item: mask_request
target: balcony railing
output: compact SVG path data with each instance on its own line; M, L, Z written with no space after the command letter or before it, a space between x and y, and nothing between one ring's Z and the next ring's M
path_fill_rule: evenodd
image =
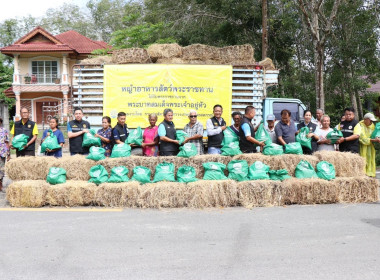
M31 75L19 75L19 80L21 84L60 84L61 82L60 75L54 74L35 74Z

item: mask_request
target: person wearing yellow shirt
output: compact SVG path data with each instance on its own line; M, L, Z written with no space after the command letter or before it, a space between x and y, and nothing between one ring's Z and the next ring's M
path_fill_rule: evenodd
M35 156L35 145L38 133L38 129L36 123L30 120L29 119L29 110L26 108L22 108L21 111L21 118L23 118L19 121L16 121L11 130L11 134L14 136L12 137L16 136L20 134L24 134L28 136L28 141L24 148L20 151L16 151L16 155L17 157L24 156ZM9 148L13 148L11 143Z
M360 121L358 125L360 129L359 131L360 135L359 141L360 145L360 155L366 160L365 171L366 175L372 177L376 177L376 169L375 154L376 152L373 143L376 142L380 143L380 138L370 139L371 135L375 128L375 126L373 122L377 121L372 113L366 113L362 121Z

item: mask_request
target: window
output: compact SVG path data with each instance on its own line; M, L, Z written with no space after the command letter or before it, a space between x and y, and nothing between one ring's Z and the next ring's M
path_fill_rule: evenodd
M54 80L58 78L58 65L57 61L32 61L32 81L35 80L37 84L38 83L54 83Z
M281 111L284 109L286 109L290 111L291 113L291 118L295 121L299 122L298 103L279 102L274 102L273 105L273 113L275 116L277 120L281 120Z

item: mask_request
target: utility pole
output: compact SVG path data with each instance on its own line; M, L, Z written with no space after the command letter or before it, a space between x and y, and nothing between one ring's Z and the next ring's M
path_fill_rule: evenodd
M262 0L262 60L263 60L267 57L268 43L268 23L267 25L268 17L268 7L267 0Z

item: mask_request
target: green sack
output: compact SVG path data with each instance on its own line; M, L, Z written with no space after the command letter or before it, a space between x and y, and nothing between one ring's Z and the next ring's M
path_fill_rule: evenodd
M12 140L12 146L19 151L23 150L25 145L29 142L28 141L29 137L27 135L23 134L18 134L20 135L16 135Z
M112 158L129 157L131 154L131 149L130 145L125 143L120 143L122 144L115 144L113 147L112 152L110 157Z
M187 158L192 157L198 154L198 152L197 147L193 144L195 143L187 143L182 146L179 147L180 151L177 155L178 157L182 157Z
M256 180L269 179L269 177L268 173L270 168L269 166L260 161L255 161L249 168L249 172L248 176L249 180Z
M188 137L187 133L183 131L176 131L176 140L180 141L179 142L179 145L182 145L185 139L186 138Z
M140 126L138 126L133 132L129 133L126 143L129 144L134 144L141 147L143 139L143 134L142 130Z
M88 159L96 161L102 160L106 158L105 153L105 149L101 147L98 147L92 146L89 151L90 151L89 155L85 158Z
M268 172L270 181L271 180L278 180L282 181L286 179L292 178L292 177L288 175L288 171L285 169L281 169L279 170L271 170Z
M239 138L237 134L229 127L227 127L223 132L224 138L223 136L222 145L223 146L227 145L233 142L239 142Z
M307 161L303 160L302 159L296 167L295 172L295 177L300 179L307 178L318 178L318 177L314 169L311 164Z
M66 182L66 170L62 168L58 167L51 167L49 170L47 177L47 182L53 185L57 184L61 184Z
M91 168L89 171L90 178L89 182L90 182L94 183L98 185L102 183L107 182L108 178L108 173L104 167L105 166L100 165L96 165L92 167Z
M133 170L133 175L131 179L131 180L136 181L137 181L143 184L148 183L150 183L151 171L149 168L142 166L135 166Z
M100 146L101 146L101 140L100 138L93 136L96 134L94 129L90 129L89 132L85 133L84 132L82 146L83 147Z
M298 142L291 142L293 143L286 144L285 147L285 154L299 154L297 155L303 154L302 148L300 143Z
M187 183L198 181L198 180L196 177L196 172L194 167L186 165L180 166L177 172L177 180L178 182Z
M263 154L266 155L281 155L285 152L284 151L283 147L284 146L273 143L269 145L265 145L263 149Z
M271 138L269 134L265 128L263 123L261 123L255 134L255 139L260 142L264 142L266 146L267 145L273 144Z
M156 166L155 173L153 181L154 183L164 181L175 182L175 177L174 170L175 168L173 163L162 162Z
M375 129L372 133L370 138L372 139L379 138L380 138L380 122L379 122L377 123L376 124Z
M229 162L227 166L229 173L228 178L233 180L240 181L247 181L248 179L248 165L247 161L243 160L233 160Z
M41 153L45 153L46 149L52 150L61 149L61 146L59 145L57 137L54 135L52 130L51 129L48 131L50 134L51 135L46 137L41 145Z
M228 178L224 175L224 171L226 167L227 166L223 164L218 162L209 162L207 163L203 163L203 166L205 171L204 175L203 180L224 180Z
M233 156L242 154L242 153L240 149L239 142L232 142L226 145L221 148L221 154L225 156Z
M339 140L342 136L343 138L343 135L341 131L336 128L334 128L333 131L329 132L326 136L326 139L329 139L331 142L331 144L335 144L337 140Z
M330 163L326 161L322 161L318 163L316 167L317 171L317 176L322 179L329 180L335 179L336 178L336 174L334 166Z
M299 130L301 131L296 135L296 142L300 143L301 145L302 146L303 146L310 149L310 150L312 149L312 145L311 144L312 138L308 138L307 135L308 135L310 131L308 127L303 127Z
M124 166L119 166L112 168L110 178L109 176L108 182L111 183L129 182L128 174L129 170Z

